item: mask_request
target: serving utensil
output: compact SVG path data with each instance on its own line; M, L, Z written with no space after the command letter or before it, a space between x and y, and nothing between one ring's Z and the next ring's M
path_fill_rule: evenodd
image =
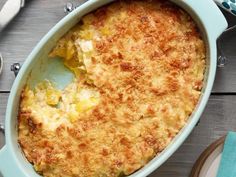
M25 2L25 0L7 0L0 11L0 33L7 25L18 13L23 6L24 8ZM1 74L3 66L3 58L0 52L0 74Z
M24 8L25 2L25 0L7 0L6 3L5 3L0 11L0 31L2 31L6 26L18 13L23 6Z

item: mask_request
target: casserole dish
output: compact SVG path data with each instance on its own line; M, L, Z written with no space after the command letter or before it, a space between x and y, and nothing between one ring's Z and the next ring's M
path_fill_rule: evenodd
M32 167L23 156L17 142L17 133L16 129L17 121L18 107L21 91L27 81L27 83L33 86L37 82L46 78L55 82L62 88L72 80L73 76L69 71L62 66L62 64L55 60L49 60L47 56L50 51L60 37L74 25L78 22L80 18L89 12L107 3L111 2L110 0L100 1L96 0L92 0L79 7L60 22L46 35L29 56L16 79L9 98L6 116L6 146L0 151L0 169L4 176L17 176L21 177L28 176L38 176L34 171ZM192 130L199 118L207 102L213 84L216 67L216 39L223 31L228 26L223 16L214 3L209 0L207 1L203 0L196 2L196 0L189 0L187 1L172 1L175 3L185 9L195 20L200 28L206 44L207 44L207 55L208 57L206 73L205 75L203 93L198 105L192 115L189 119L187 124L166 149L143 168L130 176L145 176L149 174L163 163L181 144ZM208 16L204 16L204 12L208 11L212 12ZM218 19L217 23L213 21L216 17Z

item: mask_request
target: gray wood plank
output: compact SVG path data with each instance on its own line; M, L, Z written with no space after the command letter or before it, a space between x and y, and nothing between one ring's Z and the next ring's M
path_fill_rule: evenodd
M148 177L188 177L191 169L195 161L203 150L212 142L218 138L224 135L228 131L236 131L236 117L235 119L236 112L235 108L236 102L236 96L229 95L227 96L211 96L207 106L201 118L200 124L195 128L191 134L184 143L170 159ZM8 98L8 94L2 93L0 95L0 122L2 122L4 118L7 96ZM0 146L4 145L3 144L2 139L0 142Z
M10 94L6 93L0 93L0 124L4 123L5 118L5 114L7 102L8 96ZM0 148L3 146L5 141L4 142L4 137L2 133L0 131Z
M0 91L5 91L10 90L12 84L14 80L14 75L10 71L10 65L15 62L23 63L31 51L34 47L39 41L57 22L65 16L63 9L65 4L69 0L28 0L26 5L19 14L9 25L0 36L0 50L5 58L3 74L0 77ZM214 87L213 92L236 92L236 77L235 70L234 66L236 66L236 51L234 50L236 41L236 37L235 32L227 35L223 41L223 47L228 58L227 65L223 68L218 69L217 74L216 81ZM231 26L236 24L236 18L226 13L225 14ZM79 5L87 0L73 0L70 2L75 2ZM5 1L6 0L0 0L0 8Z
M7 92L6 94L0 93L0 124L2 124L4 122L5 118L5 112L6 108L7 100L9 94ZM0 149L4 146L5 142L5 140L4 136L2 132L0 132ZM0 173L0 177L4 177L1 175L1 171Z

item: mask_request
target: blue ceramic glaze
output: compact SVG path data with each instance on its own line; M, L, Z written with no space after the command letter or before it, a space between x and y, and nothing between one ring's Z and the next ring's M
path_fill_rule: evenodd
M5 124L5 130L6 144L0 151L0 170L4 177L40 177L33 169L31 164L25 158L17 142L17 117L20 95L22 89L26 83L30 84L32 87L36 82L45 78L53 80L59 88L62 88L73 79L71 73L56 60L49 61L48 54L58 39L80 20L81 17L90 12L112 1L113 0L89 0L64 18L44 36L42 40L37 45L25 61L12 87L7 106ZM212 0L172 0L172 1L186 10L195 20L197 22L207 46L207 65L204 82L204 86L200 100L195 110L190 117L186 125L178 134L168 146L168 147L153 159L144 167L136 172L130 177L143 177L148 175L165 162L178 148L184 141L193 129L198 121L205 107L211 92L215 76L217 56L216 47L216 40L219 36L227 27L227 23L224 17L218 8ZM61 74L59 77L57 73Z

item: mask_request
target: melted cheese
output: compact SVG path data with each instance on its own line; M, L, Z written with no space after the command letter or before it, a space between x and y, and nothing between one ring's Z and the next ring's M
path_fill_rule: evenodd
M83 53L84 52L89 52L93 50L93 48L92 41L88 40L90 41L82 40L78 40L80 41L76 41L74 42L78 42L80 47Z

